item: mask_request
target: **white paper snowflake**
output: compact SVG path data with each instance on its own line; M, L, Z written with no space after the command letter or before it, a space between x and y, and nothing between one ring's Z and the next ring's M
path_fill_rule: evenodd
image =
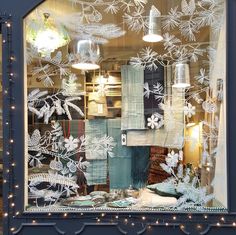
M147 118L147 126L151 128L152 129L157 129L161 128L164 124L163 120L163 116L159 114L155 113L157 114L153 114L151 117Z
M190 118L196 114L196 108L194 105L193 107L191 103L187 103L187 104L184 108L184 114L188 117Z

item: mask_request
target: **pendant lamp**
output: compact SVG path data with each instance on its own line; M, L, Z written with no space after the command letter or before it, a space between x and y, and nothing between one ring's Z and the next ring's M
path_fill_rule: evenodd
M158 9L154 6L152 6L150 12L148 22L148 26L146 30L144 37L143 35L143 40L147 42L158 42L163 40L161 29L161 14Z
M26 37L27 41L33 45L42 56L45 56L53 52L60 47L67 45L70 41L70 38L64 27L59 25L56 26L48 13L44 13L43 18L44 16L43 22L40 22L39 18L38 20L34 19L29 22L27 26L27 30Z
M174 83L173 87L176 88L186 88L190 87L190 75L189 64L188 64L185 62L177 62L174 66Z
M85 39L87 40L83 40L73 41L71 47L70 45L70 49L73 55L74 55L74 59L72 65L73 68L83 70L85 71L90 70L96 70L100 68L99 62L101 59L101 50L99 44L95 43L88 39L89 40Z

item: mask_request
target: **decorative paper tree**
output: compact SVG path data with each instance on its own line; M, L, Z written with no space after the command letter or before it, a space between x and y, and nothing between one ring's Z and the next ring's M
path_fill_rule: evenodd
M112 150L115 145L113 138L106 136L99 139L95 138L89 138L89 136L74 137L64 138L62 128L58 122L56 122L52 125L52 129L47 131L42 136L38 129L34 130L31 136L28 137L28 155L29 167L34 168L42 168L43 164L48 165L48 172L46 173L33 174L29 175L29 191L31 196L36 199L36 206L37 204L37 199L43 198L45 202L49 202L49 205L54 205L63 197L67 197L77 194L77 189L79 188L77 181L78 172L81 173L79 177L84 177L85 182L87 175L86 170L89 164L84 158L75 159L76 154L87 151L91 153L107 152L108 155L112 156Z
M191 165L187 165L184 170L183 164L179 161L183 159L183 154L181 150L178 154L173 151L166 156L166 163L159 164L163 170L172 176L165 181L173 186L180 197L177 202L177 204L173 207L180 210L183 209L195 208L193 209L203 210L207 203L214 198L213 194L207 195L207 191L206 187L201 187L198 174L194 171ZM177 168L177 173L175 172Z

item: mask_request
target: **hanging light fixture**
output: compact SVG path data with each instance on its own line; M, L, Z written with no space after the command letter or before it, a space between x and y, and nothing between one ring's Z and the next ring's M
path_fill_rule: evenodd
M73 41L71 47L70 46L73 57L74 55L72 67L76 69L85 70L95 70L100 68L100 65L98 64L101 59L101 50L99 44L95 43L88 39L89 40L85 40Z
M35 19L29 22L27 26L27 34L26 38L28 42L32 44L38 51L40 53L44 56L49 54L53 52L60 47L64 46L68 44L70 40L70 38L64 27L65 26L55 26L50 18L50 14L44 12L44 16L43 23L39 20L35 20Z
M174 73L174 83L173 87L176 88L186 88L190 87L190 75L189 64L188 64L185 62L178 62L175 64Z
M159 10L153 5L151 8L149 17L148 26L146 30L144 37L143 35L143 40L147 42L158 42L163 40L161 29L161 14Z

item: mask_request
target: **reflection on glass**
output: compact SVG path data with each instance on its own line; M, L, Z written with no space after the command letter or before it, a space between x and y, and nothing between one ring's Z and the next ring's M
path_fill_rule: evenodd
M207 1L203 0L193 1L112 1L74 1L58 0L47 0L25 18L25 54L27 66L27 92L28 120L26 155L28 162L26 168L28 181L26 207L30 211L59 211L104 210L108 209L133 211L154 209L158 211L201 211L205 212L223 210L227 208L227 192L225 100L225 84L226 80L225 61L225 9L223 0ZM155 34L161 40L153 41L144 39Z

